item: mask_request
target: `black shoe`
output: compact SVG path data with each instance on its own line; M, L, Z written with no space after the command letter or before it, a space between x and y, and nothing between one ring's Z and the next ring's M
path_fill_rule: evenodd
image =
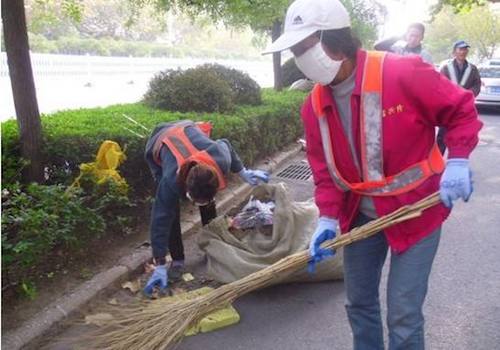
M168 279L173 282L177 282L180 281L184 272L184 266L182 265L176 265L172 266L172 264L168 271Z

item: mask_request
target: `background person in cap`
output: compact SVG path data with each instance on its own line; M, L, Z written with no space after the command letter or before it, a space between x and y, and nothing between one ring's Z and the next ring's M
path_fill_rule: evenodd
M480 74L476 66L467 61L467 56L469 52L470 45L461 40L454 43L453 48L453 58L441 67L440 71L450 80L464 88L473 92L474 96L476 96L480 93L481 85L481 81Z
M266 53L291 49L300 70L309 78L317 83L303 105L301 113L305 129L308 161L312 169L315 185L315 201L319 209L320 217L310 243L311 267L333 252L319 248L321 243L335 236L338 224L343 233L440 190L443 203L423 212L422 216L393 226L378 234L345 247L344 262L347 312L353 334L354 350L384 350L383 331L379 298L379 286L382 269L389 249L391 254L387 291L387 321L389 332L389 349L424 349L424 339L422 307L426 295L429 276L440 238L441 226L450 212L452 202L460 198L467 202L472 191L468 157L478 141L478 133L482 125L478 118L472 95L451 82L417 56L402 57L391 53L361 50L359 41L352 36L348 12L338 0L298 0L290 5L286 15L284 34L269 46ZM450 150L446 165L435 143L435 126L447 126L448 133L445 141ZM394 176L391 182L386 176Z
M209 138L211 127L210 123L196 123L186 120L159 124L154 130L146 145L145 157L157 184L156 195L151 212L150 235L154 264L154 270L144 289L144 294L151 296L155 287L159 288L161 293L165 292L168 285L168 279L176 280L181 277L184 265L184 249L182 240L180 220L180 197L186 197L199 207L202 225L208 224L216 215L216 208L214 200L217 191L225 187L225 177L230 173L238 173L243 180L252 185L257 185L259 181L268 182L268 173L260 170L250 170L245 168L238 155L228 140L224 139L214 140ZM167 274L166 256L169 251L172 261Z
M432 58L429 52L423 48L422 43L425 32L425 26L421 23L416 22L409 25L405 34L402 38L398 36L386 39L378 42L374 45L374 49L380 51L388 51L405 56L410 55L420 55L424 61L432 65Z
M480 93L481 85L481 79L480 74L476 66L466 60L470 46L465 41L461 40L454 43L452 55L453 54L454 58L450 60L440 68L440 72L456 84L470 91L476 96ZM446 128L441 127L438 132L437 141L441 151L443 154L446 148L444 141L446 132Z

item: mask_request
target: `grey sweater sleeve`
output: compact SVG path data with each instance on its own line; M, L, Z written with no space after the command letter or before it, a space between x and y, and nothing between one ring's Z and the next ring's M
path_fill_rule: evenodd
M234 173L237 173L241 171L244 167L242 162L239 156L231 144L227 139L221 139L216 141L219 143L223 143L226 146L229 151L231 160L230 163L230 171Z
M432 57L430 53L427 50L423 49L421 50L420 56L422 57L423 61L432 65L433 63Z
M399 40L400 40L400 37L392 37L377 42L374 46L374 49L378 51L385 51L394 52L393 48L392 48L395 43Z

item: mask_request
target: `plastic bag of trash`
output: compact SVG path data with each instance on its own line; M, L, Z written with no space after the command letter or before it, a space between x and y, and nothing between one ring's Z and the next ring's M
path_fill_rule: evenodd
M268 226L273 224L273 212L275 205L273 201L263 202L251 196L248 202L242 209L233 219L231 225L232 228L241 229L260 228L264 226Z

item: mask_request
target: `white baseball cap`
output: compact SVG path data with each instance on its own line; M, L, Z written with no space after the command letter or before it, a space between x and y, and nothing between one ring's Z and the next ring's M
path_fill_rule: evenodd
M288 49L319 30L329 30L350 27L350 20L348 12L339 0L295 0L288 9L285 20L284 32L280 37L267 47L263 54L282 51Z

